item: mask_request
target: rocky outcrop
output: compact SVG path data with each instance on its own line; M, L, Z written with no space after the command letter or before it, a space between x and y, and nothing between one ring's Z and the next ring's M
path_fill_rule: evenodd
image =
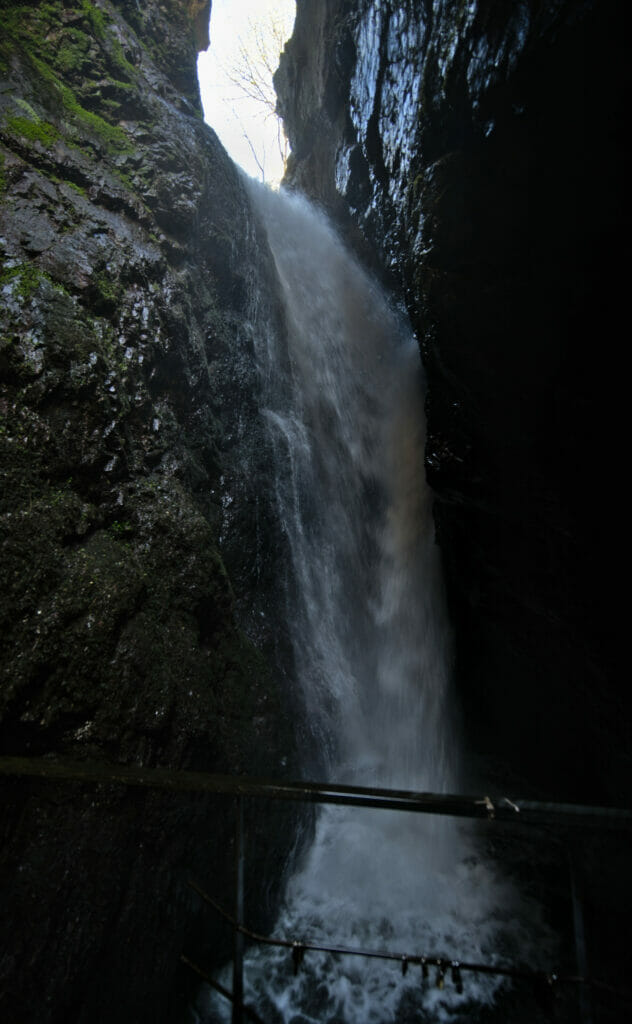
M296 27L275 79L292 149L288 183L314 195L332 211L359 250L404 300L421 345L428 380L426 469L436 495L436 520L457 638L457 675L470 747L485 763L484 774L500 788L536 789L551 798L628 803L630 699L613 657L617 634L611 579L623 547L615 499L603 500L620 472L622 420L611 346L622 310L622 267L614 256L628 226L623 205L623 108L628 76L616 3L521 3L365 0L299 1Z
M271 520L264 473L268 452L256 418L256 377L252 361L253 289L266 295L266 265L238 174L201 115L194 62L208 25L209 3L61 2L27 5L0 3L0 295L1 622L0 753L276 775L293 759L293 740L278 682L276 641L267 617L275 599L269 559L280 543ZM230 894L232 808L225 802L142 793L107 784L95 787L3 781L1 1017L8 1022L174 1021L185 1004L176 972L182 950L208 964L227 953L226 936L186 888L191 875L226 902ZM251 822L250 885L273 895L282 874L284 847L270 838L279 828Z

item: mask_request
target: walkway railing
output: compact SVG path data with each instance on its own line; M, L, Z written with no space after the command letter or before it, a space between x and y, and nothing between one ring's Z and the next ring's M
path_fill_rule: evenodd
M447 975L459 992L462 988L462 973L469 971L530 980L542 991L559 984L579 984L581 1024L591 1024L590 1004L586 994L588 985L614 992L610 986L587 977L583 911L571 863L571 893L578 974L568 975L452 960L441 957L323 945L298 940L263 936L247 928L243 919L244 897L244 798L259 798L383 809L484 820L490 823L509 823L527 828L564 830L570 836L590 832L632 833L632 814L631 810L531 801L504 797L448 795L382 788L259 779L247 776L231 776L157 768L79 762L28 757L0 757L0 776L33 777L49 781L74 781L89 784L112 783L177 792L191 792L226 795L236 800L234 917L191 880L190 886L232 925L234 933L233 989L231 993L185 956L180 959L233 1003L232 1023L241 1024L245 1016L262 1024L257 1012L243 1003L243 963L244 939L290 949L296 972L307 950L398 961L404 974L410 965L420 966L424 980L433 967L436 983L442 988Z

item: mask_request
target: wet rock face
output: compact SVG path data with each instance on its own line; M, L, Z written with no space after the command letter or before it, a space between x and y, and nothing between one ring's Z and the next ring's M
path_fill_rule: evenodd
M293 742L273 669L276 642L267 619L274 598L269 565L277 544L264 479L268 453L256 416L256 379L252 359L253 293L267 290L265 262L238 175L212 132L202 123L194 61L208 21L208 3L135 4L117 3L0 4L0 362L1 566L0 738L2 754L52 755L219 771L276 774L293 758ZM94 788L3 781L1 1017L22 1022L175 1020L184 1003L177 976L180 951L209 962L226 954L226 938L185 887L191 875L229 903L231 810L227 803L135 793L107 785ZM258 892L279 885L284 852L254 823L250 883Z
M628 83L617 4L588 3L402 2L363 0L316 5L299 1L296 29L275 79L293 150L289 181L318 197L338 218L362 253L378 252L378 267L405 301L419 338L428 378L427 472L437 496L436 519L457 635L457 671L471 747L501 764L500 788L509 773L555 797L613 802L628 800L630 696L613 670L614 616L610 578L621 552L617 510L603 501L603 483L616 477L621 458L621 394L599 339L613 338L622 308L622 270L613 256L628 233L623 202L623 105Z

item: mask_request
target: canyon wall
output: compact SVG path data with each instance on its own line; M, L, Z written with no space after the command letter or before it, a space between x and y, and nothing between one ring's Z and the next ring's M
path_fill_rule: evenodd
M0 752L6 754L279 776L294 760L294 740L279 679L279 630L270 623L277 592L271 567L282 551L270 506L267 444L259 425L252 341L256 308L277 319L266 277L270 270L236 169L202 118L196 74L196 51L208 44L208 2L0 4L0 350L1 566ZM189 977L177 964L182 951L207 967L230 952L229 936L186 886L190 876L231 906L233 807L226 801L149 793L109 784L86 786L3 779L1 881L3 894L0 1015L4 1021L174 1021L184 1006ZM250 821L249 885L262 914L279 886L287 847L274 814L265 824Z
M498 788L538 792L552 798L625 804L630 798L630 697L616 658L621 623L613 583L627 547L615 482L623 461L623 386L616 369L625 284L619 252L629 231L623 150L629 67L624 51L621 5L615 3L537 2L370 0L299 0L296 25L275 80L292 150L286 182L315 196L342 225L351 243L405 304L420 342L428 382L426 471L436 496L435 513L456 636L456 670L472 779L479 773Z

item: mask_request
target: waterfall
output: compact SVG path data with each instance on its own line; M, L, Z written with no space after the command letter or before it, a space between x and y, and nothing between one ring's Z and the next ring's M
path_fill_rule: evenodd
M332 781L442 792L458 790L458 763L450 686L450 642L429 493L423 474L424 429L422 372L416 343L405 317L391 306L380 287L347 251L326 219L301 197L274 193L251 183L251 198L265 225L280 284L287 328L283 337L264 326L257 330L257 351L265 415L276 452L276 499L291 558L288 616L302 705L320 752L319 773ZM504 921L512 917L520 898L479 855L466 827L445 819L354 808L324 807L317 816L314 839L289 883L274 933L287 938L472 960L495 960ZM267 1022L378 1024L411 1019L421 1004L441 1021L469 1001L492 1002L498 981L468 975L463 995L450 986L422 990L417 969L404 978L393 964L309 953L295 978L287 951L267 948L249 951L245 971L245 996ZM205 1021L230 1020L230 1012L219 997L210 996ZM524 944L526 937L516 928L503 938L505 952Z
M287 322L285 345L267 337L258 354L266 415L277 452L277 502L292 554L294 603L289 614L300 683L309 720L320 733L324 771L341 782L353 775L366 783L445 789L450 785L448 690L448 642L428 490L423 479L423 392L418 348L405 322L389 306L382 292L347 252L326 220L303 199L256 188L253 195L264 219L282 290Z

